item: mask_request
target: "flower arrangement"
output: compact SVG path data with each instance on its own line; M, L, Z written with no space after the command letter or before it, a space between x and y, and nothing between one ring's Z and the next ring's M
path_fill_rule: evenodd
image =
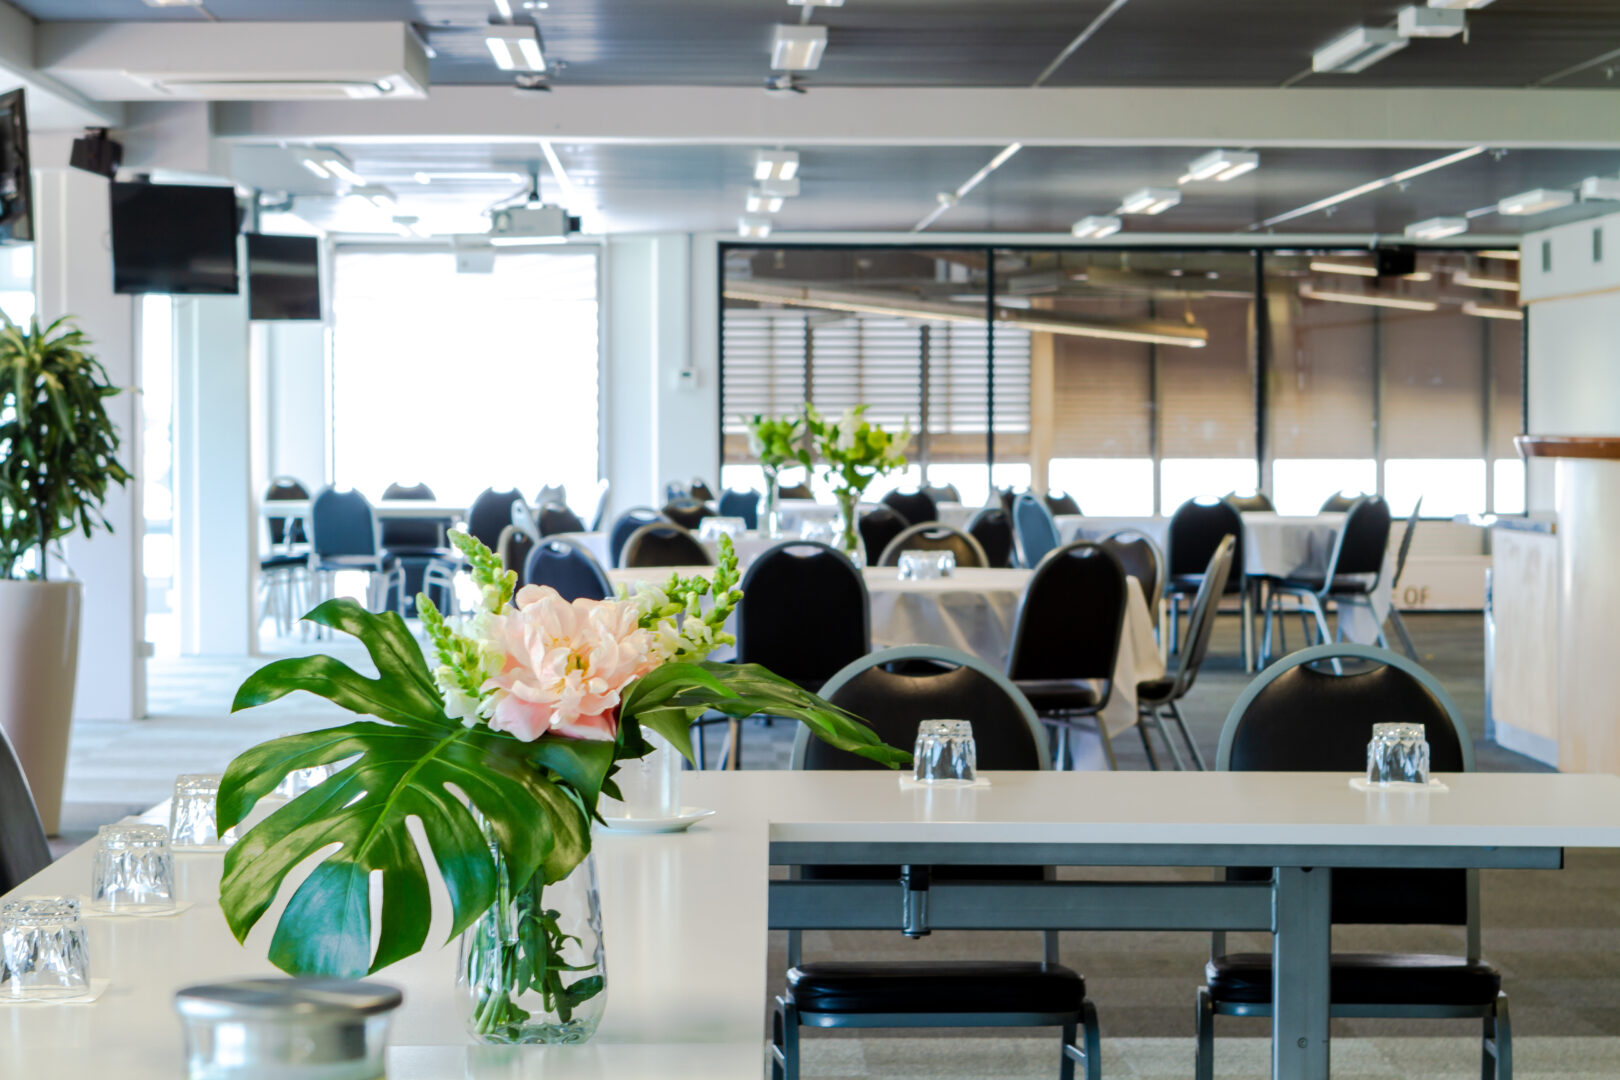
M782 469L794 465L802 465L807 471L811 466L808 444L810 434L806 416L790 415L774 418L755 413L747 422L750 452L759 459L765 479L764 518L767 534L774 537L780 534L779 503L780 473Z
M422 949L432 916L427 871L406 823L419 822L450 899L452 936L462 934L499 901L526 894L530 923L518 928L502 990L479 1002L475 1020L488 1032L510 1029L526 1017L513 1000L524 990L540 990L572 1007L595 992L587 983L561 987L556 959L564 942L550 931L539 890L566 877L588 855L601 794L617 797L616 763L648 754L647 732L656 732L690 759L689 725L708 709L741 718L761 712L799 720L831 745L894 767L910 756L884 744L858 719L758 666L709 662L710 651L732 640L722 627L738 600L736 554L725 536L713 578L671 576L664 584L602 601L566 601L548 587L514 589L516 577L479 541L459 531L451 539L466 557L482 597L478 611L460 624L447 621L424 595L417 602L436 662L432 668L400 615L370 613L350 599L326 601L305 617L363 642L379 674L372 679L325 654L276 660L249 677L238 691L233 710L255 707L302 689L371 719L273 740L248 750L231 762L220 787L217 812L220 831L235 826L293 770L341 763L328 779L281 806L248 830L226 855L220 902L232 933L244 941L295 866L318 860L288 900L270 943L269 959L287 973L354 977L386 967ZM381 875L380 925L373 950L372 875Z
M859 405L845 411L837 422L829 422L807 406L807 418L818 452L825 464L825 476L834 486L841 513L839 546L858 563L860 551L856 512L860 497L875 478L905 467L907 461L902 451L910 439L909 423L897 437L863 418L867 405Z

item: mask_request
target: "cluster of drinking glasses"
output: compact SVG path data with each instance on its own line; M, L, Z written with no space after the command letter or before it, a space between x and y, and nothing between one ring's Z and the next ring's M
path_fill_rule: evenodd
M906 549L899 554L898 574L899 580L935 580L953 576L957 561L953 552L946 550Z

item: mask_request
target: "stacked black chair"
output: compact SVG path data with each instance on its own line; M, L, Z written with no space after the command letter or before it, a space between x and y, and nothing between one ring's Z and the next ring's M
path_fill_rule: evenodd
M537 523L541 538L564 533L579 533L587 531L584 522L567 506L559 504L545 504L540 507Z
M609 534L609 549L611 561L615 567L624 565L622 561L623 548L631 535L645 525L664 520L657 510L647 507L636 507L624 511L616 520Z
M28 783L8 737L0 730L0 895L9 892L48 866L52 859L43 825Z
M387 606L408 615L415 615L415 597L423 590L429 568L436 563L442 564L445 572L452 575L462 562L459 551L448 546L445 535L450 520L432 517L385 518L380 522L381 542L387 558L397 559L403 570L403 597L388 596ZM393 482L383 493L384 500L413 501L433 501L436 496L430 487L424 484L404 485ZM428 590L430 598L441 611L448 610L449 599L444 588L437 585Z
M935 500L923 490L908 492L892 491L885 494L880 500L881 504L896 510L912 525L934 522L938 520L937 506Z
M985 553L989 566L996 568L1010 568L1013 564L1015 553L1015 541L1010 514L999 507L985 507L977 512L969 523L967 532L978 542Z
M1045 503L1052 516L1078 516L1083 512L1071 495L1061 492L1048 492L1045 496Z
M1169 749L1177 769L1184 768L1184 762L1174 737L1167 730L1161 710L1168 714L1199 771L1207 768L1203 754L1190 733L1178 704L1191 690L1207 651L1219 603L1232 568L1235 537L1225 537L1212 556L1190 609L1187 647L1182 650L1177 671L1161 678L1137 683L1138 727L1151 764L1157 770L1159 762L1148 734L1150 725Z
M1118 559L1103 546L1078 540L1053 551L1037 566L1021 601L1010 646L1007 673L1046 723L1057 730L1060 762L1067 765L1069 736L1083 718L1094 718L1109 768L1117 768L1108 732L1099 714L1109 702L1127 607L1126 574Z
M662 515L669 520L687 529L696 530L705 518L717 515L715 509L706 502L693 499L678 499L672 501L663 508Z
M267 523L272 547L280 548L291 545L307 544L309 539L305 531L303 519L297 517L267 516ZM265 502L286 501L307 501L310 497L309 491L302 483L292 477L277 477L271 483L264 496Z
M1094 1006L1086 998L1083 977L1059 963L1056 932L1045 931L1042 961L945 962L804 961L801 931L789 931L787 988L777 999L772 1048L772 1075L775 1080L798 1080L800 1026L839 1028L1054 1026L1062 1029L1060 1078L1072 1080L1075 1062L1084 1062L1087 1080L1100 1078L1100 1040ZM932 646L912 646L879 651L853 662L823 686L823 694L834 704L866 719L881 738L895 746L913 741L919 721L947 715L972 721L980 769L1033 770L1048 767L1044 735L1032 710L1006 678L978 658ZM882 766L814 740L801 730L795 745L793 767L803 769L870 769ZM800 867L796 874L819 881L882 878L900 881L900 867ZM931 874L933 880L960 882L986 879L988 867L908 868L909 872ZM1009 867L998 879L1050 877L1045 867Z
M1331 640L1325 606L1331 602L1338 607L1341 624L1348 608L1361 607L1373 611L1372 602L1387 551L1391 524L1387 503L1380 496L1367 496L1356 500L1347 511L1324 574L1319 577L1294 577L1273 581L1271 590L1273 601L1267 608L1263 651L1269 658L1274 611L1280 611L1280 597L1291 596L1299 603L1308 643L1312 623L1304 618L1309 612L1322 642ZM1388 647L1381 624L1377 630L1379 644Z
M859 516L858 526L868 565L877 565L888 544L911 524L902 514L891 507L882 504Z
M569 601L577 599L604 600L614 595L614 590L606 573L589 551L574 541L559 536L541 539L529 552L521 572L520 580L523 585L549 586Z
M721 494L718 503L719 516L737 518L742 520L746 529L751 531L758 529L758 511L760 495L757 491L741 491L728 489Z
M1015 501L1012 513L1012 520L1019 558L1023 565L1030 568L1035 568L1049 552L1060 546L1061 538L1052 514L1042 502L1033 495L1027 492L1019 495Z
M503 492L486 489L477 496L468 511L466 522L467 531L491 550L495 550L503 529L513 523L513 505L524 501L521 493L515 489Z
M1374 722L1392 718L1424 725L1434 772L1472 772L1472 746L1457 710L1437 680L1417 664L1387 650L1340 643L1312 647L1280 660L1254 680L1232 708L1222 732L1216 768L1223 771L1362 772ZM1424 869L1419 866L1397 869L1333 869L1331 881L1332 923L1339 925L1424 925L1465 927L1465 955L1332 953L1330 960L1330 1015L1334 1017L1427 1018L1476 1018L1482 1021L1482 1075L1510 1079L1512 1060L1508 1002L1498 969L1480 958L1477 870ZM1273 1008L1270 953L1227 953L1224 935L1216 934L1204 986L1197 994L1198 1042L1196 1073L1199 1080L1212 1080L1215 1015L1270 1016ZM1267 879L1269 870L1229 870L1228 878ZM1347 666L1341 676L1323 668L1325 662ZM1323 776L1323 784L1344 783L1336 777Z
M626 540L622 553L622 565L627 568L679 567L712 566L712 560L704 547L690 531L672 522L660 521L641 526Z
M935 522L913 525L900 532L884 549L877 562L878 566L894 567L899 565L901 553L909 550L948 551L953 553L957 566L984 568L990 565L986 553L976 539L964 531Z
M1185 502L1172 514L1167 533L1167 579L1165 593L1170 601L1170 652L1179 651L1179 621L1181 600L1197 594L1204 571L1221 540L1228 535L1235 537L1234 562L1238 572L1228 578L1226 594L1243 594L1245 598L1245 640L1247 640L1246 580L1242 572L1244 555L1242 518L1240 512L1226 500L1202 501L1194 499Z
M1142 590L1144 599L1150 612L1155 611L1162 596L1166 575L1166 566L1162 552L1150 536L1136 529L1124 529L1111 534L1099 543L1119 559L1128 576L1137 580Z
M1241 512L1275 512L1275 507L1271 499L1265 494L1260 492L1244 495L1239 495L1234 492L1226 495L1225 500Z
M1332 495L1324 501L1320 508L1318 513L1347 512L1357 499L1364 497L1363 493L1346 491L1341 491Z

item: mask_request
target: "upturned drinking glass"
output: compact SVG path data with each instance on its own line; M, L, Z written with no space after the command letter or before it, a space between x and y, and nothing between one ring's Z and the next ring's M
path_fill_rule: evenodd
M912 549L900 552L898 567L900 580L934 580L952 576L956 565L954 553L949 551L920 549Z
M935 783L972 783L976 777L976 746L970 720L926 720L920 722L914 750L914 779L920 782Z
M294 770L288 773L273 791L272 795L290 800L314 788L334 774L338 767L335 763Z
M615 780L623 797L622 801L604 795L602 811L605 818L652 819L668 819L678 816L682 810L681 789L683 757L663 736L644 729L643 737L654 749L642 758L622 761Z
M252 978L233 982L187 987L175 993L175 1006L180 1015L186 1050L186 1077L190 1080L381 1080L386 1074L386 1048L390 1014L403 1001L400 990L380 983L320 978Z
M173 861L167 830L163 826L121 823L101 826L94 860L89 908L109 913L154 913L171 910L174 906L174 884Z
M236 839L235 829L230 830L222 837L218 834L216 819L216 803L221 776L217 774L183 774L176 779L171 806L169 832L171 848L206 847L232 844Z
M735 539L743 535L748 530L743 518L714 516L703 519L699 526L699 540L717 541L721 535L727 535Z
M90 987L88 941L78 898L35 896L4 903L0 910L0 996L14 999L56 999L83 995Z
M1427 785L1429 778L1430 752L1424 725L1413 723L1395 722L1373 724L1373 737L1368 747L1367 760L1367 782L1381 784L1396 782Z

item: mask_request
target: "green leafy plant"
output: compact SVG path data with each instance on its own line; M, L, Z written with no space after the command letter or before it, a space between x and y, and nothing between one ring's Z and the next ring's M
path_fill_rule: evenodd
M759 459L762 468L768 477L774 477L784 468L796 465L811 468L809 429L805 415L787 415L780 417L771 417L755 413L747 422L750 452Z
M36 317L26 330L0 313L0 481L0 578L14 578L29 552L34 551L37 576L47 577L46 551L51 543L78 530L88 537L97 529L112 530L102 510L112 484L124 486L132 477L118 460L119 434L105 408L105 400L122 391L109 383L104 367L84 349L91 341L65 317L42 329Z
M847 553L856 554L860 542L856 529L856 512L860 497L875 478L906 467L906 460L903 451L910 438L909 425L897 436L866 420L864 415L868 407L863 404L846 410L837 421L828 421L807 405L808 425L825 466L824 476L833 486L842 516L839 546Z

